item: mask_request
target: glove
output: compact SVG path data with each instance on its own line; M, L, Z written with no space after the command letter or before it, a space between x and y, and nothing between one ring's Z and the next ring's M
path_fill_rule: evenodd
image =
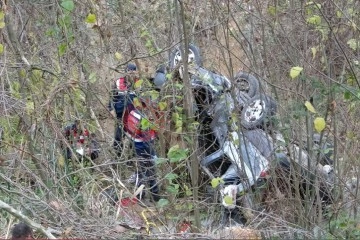
M236 198L238 190L238 186L236 185L229 185L224 188L220 190L221 195L223 199L222 202L222 204L225 208L230 209L234 209L236 206ZM229 199L230 201L231 198L231 203L230 203ZM229 198L230 196L230 199Z

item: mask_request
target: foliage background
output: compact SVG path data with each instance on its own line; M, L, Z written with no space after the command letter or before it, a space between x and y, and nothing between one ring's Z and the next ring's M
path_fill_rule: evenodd
M288 141L300 141L313 133L311 121L316 116L324 117L327 123L326 134L335 144L334 160L339 181L336 186L338 197L325 218L315 215L312 208L296 204L298 200L276 192L268 195L266 212L253 212L257 217L247 225L271 236L292 236L296 234L313 237L317 234L328 237L355 237L359 235L358 200L359 154L358 123L359 109L359 1L322 0L318 1L273 0L261 1L214 0L206 1L183 0L184 14L180 14L175 2L170 0L136 1L75 1L71 0L49 1L45 0L21 1L1 1L0 26L0 123L2 127L0 185L1 199L39 223L61 231L63 236L116 238L121 234L135 234L116 229L119 219L115 217L116 211L98 199L99 192L110 185L117 185L116 179L123 179L127 173L124 169L125 155L113 172L109 170L114 158L111 148L113 133L113 121L106 109L110 81L121 74L124 65L130 61L137 62L142 77L151 77L156 66L167 61L172 47L181 41L181 24L185 22L189 41L199 46L204 59L204 65L231 78L240 70L252 73L262 80L262 87L278 101L279 129ZM216 219L217 205L202 201L193 201L188 174L185 174L187 161L161 165L160 171L163 187L171 201L163 206L169 213L161 223L170 232L176 232L175 225L184 220L193 220L193 208L200 209L202 219ZM61 126L74 119L78 119L96 133L101 141L103 150L94 174L82 169L72 174L62 158L58 143L62 139ZM16 219L2 210L0 221L0 236L6 236ZM179 145L183 149L185 142L169 127L164 137L169 147ZM289 74L291 68L297 66L304 68L299 76L292 79ZM310 114L304 107L304 101L310 101L318 113ZM167 149L159 147L160 157L167 158ZM200 230L205 234L214 234L214 227ZM210 184L199 179L201 184ZM80 188L75 187L81 181Z

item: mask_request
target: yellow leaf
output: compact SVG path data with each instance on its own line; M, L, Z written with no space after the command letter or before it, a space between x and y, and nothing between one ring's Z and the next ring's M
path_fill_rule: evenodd
M144 81L141 79L137 81L136 81L134 85L135 90L136 89L141 88L142 85Z
M297 77L301 72L303 69L302 67L296 66L297 67L292 67L290 71L290 77L293 79Z
M337 12L336 10L336 15L339 19L340 18L344 15L343 14L342 12L338 10Z
M2 11L0 11L0 20L4 19L4 12Z
M165 102L159 102L158 105L159 105L159 109L162 111L166 109L167 105L167 103Z
M28 114L34 113L33 112L35 108L34 105L34 102L33 101L29 101L27 102L26 103L26 109Z
M60 155L57 162L59 163L57 164L61 167L64 167L65 163L65 159L64 159L63 155Z
M233 200L231 196L227 195L228 196L225 196L223 200L224 200L224 202L228 205L232 205L233 204Z
M19 71L19 75L21 78L25 78L27 74L26 70L24 69L20 69Z
M216 188L220 183L224 183L224 181L219 177L215 178L214 177L211 181L211 184L213 188Z
M351 39L347 41L347 43L351 49L355 51L360 43L360 42L357 42L356 39Z
M2 54L4 49L4 47L1 43L0 45L0 54Z
M312 104L308 101L307 102L306 100L305 105L308 111L313 112L311 113L316 113L316 111Z
M315 130L319 133L325 129L326 123L324 119L325 118L320 117L316 117L318 118L315 118L314 122L314 126Z
M321 23L321 17L317 15L314 15L306 19L306 20L309 24L318 25Z
M178 127L177 127L175 131L175 133L182 133L182 126Z
M96 22L96 15L94 14L90 14L92 13L88 14L88 15L85 20L85 22L92 24Z
M115 57L117 60L121 60L122 58L122 57L121 53L117 52L115 53Z
M267 10L267 13L268 11L269 15L274 16L276 16L276 12L277 10L275 6L269 6Z
M139 107L142 106L141 101L140 102L139 98L134 98L133 100L133 104L135 107Z
M317 51L316 47L312 47L311 49L313 57L313 60L315 58Z
M0 29L4 28L5 26L5 22L0 22Z

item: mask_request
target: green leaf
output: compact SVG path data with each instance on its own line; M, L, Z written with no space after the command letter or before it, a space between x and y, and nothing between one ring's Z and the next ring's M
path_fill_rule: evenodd
M315 118L314 122L314 126L315 130L319 133L325 129L326 123L324 119L325 118L320 117L316 117L318 118Z
M174 185L170 185L166 187L166 191L171 194L178 194L179 192L178 187L177 189Z
M164 158L157 158L155 162L156 165L160 165L165 163L169 160L168 159Z
M175 87L180 90L183 90L181 89L185 86L183 84L179 83L175 83Z
M151 124L149 120L143 117L142 119L141 117L140 126L142 130L146 130L150 128L151 126Z
M224 197L223 200L227 205L232 205L233 204L233 200L231 196L228 195Z
M187 149L183 149L178 146L180 145L175 145L171 147L168 152L167 155L170 160L171 163L173 163L181 161L187 158Z
M96 15L94 14L90 14L92 13L88 14L88 15L85 20L86 23L88 23L92 24L96 22Z
M183 107L175 106L175 111L181 113L179 112L183 112Z
M349 100L350 99L352 94L351 93L350 91L346 91L344 94L344 98L345 100Z
M186 185L184 185L185 192L186 196L192 196L193 193L192 192L190 188Z
M217 178L213 178L211 181L211 185L214 189L215 188L221 183L224 183L224 180L222 178L218 177Z
M72 11L73 11L75 6L73 1L71 0L65 0L63 1L62 1L61 5L60 3L61 7L62 7L66 10L71 12Z
M5 26L5 22L1 21L0 22L0 29L4 28Z
M150 97L152 101L156 101L159 97L159 92L155 90L150 90L152 91L148 91L146 92Z
M303 68L298 66L294 67L292 67L290 71L290 76L293 80L295 78L302 72Z
M161 199L157 202L157 206L161 208L164 207L169 204L169 200L165 199Z
M67 44L65 43L61 43L58 48L58 50L59 56L63 56L65 53L67 49Z
M308 111L313 112L311 113L316 113L316 111L312 104L308 101L307 102L306 100L305 105Z
M321 21L321 17L317 15L313 15L313 16L306 19L307 23L315 25L320 25Z
M0 14L0 20L3 20L5 15L3 11L1 9Z
M2 54L4 50L4 46L0 43L0 54Z
M68 28L69 30L71 23L71 17L68 15L63 15L62 17L60 16L58 20L59 24L62 28Z
M167 73L169 74L166 74L166 79L168 79L168 80L172 78L172 74L171 73Z
M175 132L178 133L182 133L183 132L182 129L182 121L178 121L175 123L176 127L175 125L176 129Z
M174 173L169 173L165 175L165 179L170 180L170 181L175 179L178 178L178 175Z

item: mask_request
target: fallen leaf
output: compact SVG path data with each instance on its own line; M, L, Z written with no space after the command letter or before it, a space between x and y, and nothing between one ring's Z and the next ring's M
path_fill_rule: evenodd
M115 57L117 60L121 60L122 58L122 57L121 53L117 52L115 53Z
M302 72L303 68L298 66L294 67L292 67L290 71L290 76L293 80L295 78Z
M314 126L315 130L319 133L325 129L326 123L324 119L325 118L320 117L316 117L318 118L315 118L314 122Z
M311 113L316 113L316 111L312 104L308 101L307 102L306 100L305 105L308 111L313 112Z
M316 47L312 47L311 50L312 51L313 59L315 59L315 58L317 51Z

